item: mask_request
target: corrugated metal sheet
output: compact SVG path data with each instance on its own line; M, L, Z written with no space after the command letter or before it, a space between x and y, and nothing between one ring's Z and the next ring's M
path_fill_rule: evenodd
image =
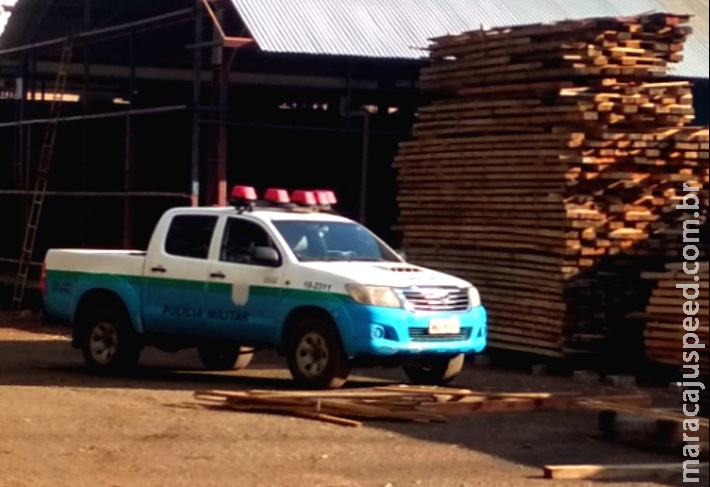
M654 11L694 14L692 24L695 31L686 48L686 60L676 66L674 74L687 77L708 78L708 0L297 0L232 0L235 6L260 48L266 52L297 53L363 57L412 59L426 56L424 51L430 38L474 29L592 17L631 15Z
M0 0L0 36L2 35L8 22L11 15L11 8L16 4L18 0Z

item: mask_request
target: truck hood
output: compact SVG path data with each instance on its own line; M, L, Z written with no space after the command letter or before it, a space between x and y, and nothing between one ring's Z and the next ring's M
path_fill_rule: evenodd
M344 283L349 282L370 285L375 285L395 287L426 286L448 286L467 287L472 285L468 282L451 275L407 263L387 262L334 262L308 262L299 264L304 268L329 274Z

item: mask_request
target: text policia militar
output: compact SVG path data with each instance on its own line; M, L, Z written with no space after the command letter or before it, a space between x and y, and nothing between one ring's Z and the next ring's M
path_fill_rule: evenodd
M163 308L163 316L167 316L173 318L178 318L199 319L206 318L212 320L226 321L245 322L249 322L249 314L247 311L234 309L230 310L210 309L205 309L187 306L175 306L165 305Z
M684 298L683 309L685 316L683 323L683 382L677 382L683 390L683 412L686 417L683 422L683 455L686 459L683 463L683 482L699 482L699 457L701 452L700 435L700 418L699 420L701 390L705 390L705 384L697 380L700 375L700 353L705 353L705 345L696 332L700 326L699 318L696 316L702 303L698 300L700 293L699 275L700 265L697 260L701 253L696 243L699 243L700 207L700 198L696 193L701 188L688 186L685 182L682 189L688 193L683 196L681 204L677 205L675 209L693 211L693 219L683 220L683 270L694 282L676 284L676 289L682 289Z

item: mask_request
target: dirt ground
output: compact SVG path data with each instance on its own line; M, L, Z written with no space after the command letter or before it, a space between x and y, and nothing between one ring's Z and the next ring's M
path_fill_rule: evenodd
M409 424L389 422L368 422L360 429L280 416L208 410L197 406L191 394L197 389L289 389L290 382L283 360L268 353L260 354L248 370L232 374L204 372L193 351L170 355L151 349L144 351L138 373L128 378L104 378L86 374L79 352L70 348L66 328L44 327L37 320L16 318L0 314L0 487L164 486L311 487L505 487L566 485L647 486L685 485L678 479L640 479L636 482L556 481L541 479L542 464L601 464L679 462L679 457L648 452L596 439L596 415L591 412L554 412L471 415L443 424ZM586 391L567 377L542 377L494 367L469 367L455 385L494 391ZM400 371L359 370L350 388L405 381ZM663 398L665 390L643 390Z

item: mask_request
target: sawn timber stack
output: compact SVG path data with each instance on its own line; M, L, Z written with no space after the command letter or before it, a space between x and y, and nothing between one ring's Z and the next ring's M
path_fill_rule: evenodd
M691 33L686 16L655 14L623 19L594 19L478 31L435 39L430 49L431 64L422 72L421 85L435 100L419 111L411 141L403 142L395 162L398 173L399 230L403 233L403 246L411 261L458 275L477 284L490 315L489 346L560 357L573 350L599 350L627 314L644 310L654 284L640 278L643 271L662 270L664 260L679 257L678 245L668 245L667 227L678 216L667 208L684 196L683 183L700 188L703 220L707 217L708 128L687 126L694 118L691 82L663 80L672 63L680 61L686 37Z
M707 349L710 344L710 330L708 324L710 317L710 308L708 304L710 297L710 263L696 261L683 263L667 263L665 272L655 273L644 273L642 278L654 281L655 287L646 310L646 325L644 335L644 341L646 357L653 362L670 366L677 370L677 380L688 382L700 381L707 386L701 392L701 411L707 416L710 411L710 402L707 385L710 383L710 356ZM684 291L679 285L688 287ZM686 269L694 274L689 274ZM694 279L697 275L698 281Z

